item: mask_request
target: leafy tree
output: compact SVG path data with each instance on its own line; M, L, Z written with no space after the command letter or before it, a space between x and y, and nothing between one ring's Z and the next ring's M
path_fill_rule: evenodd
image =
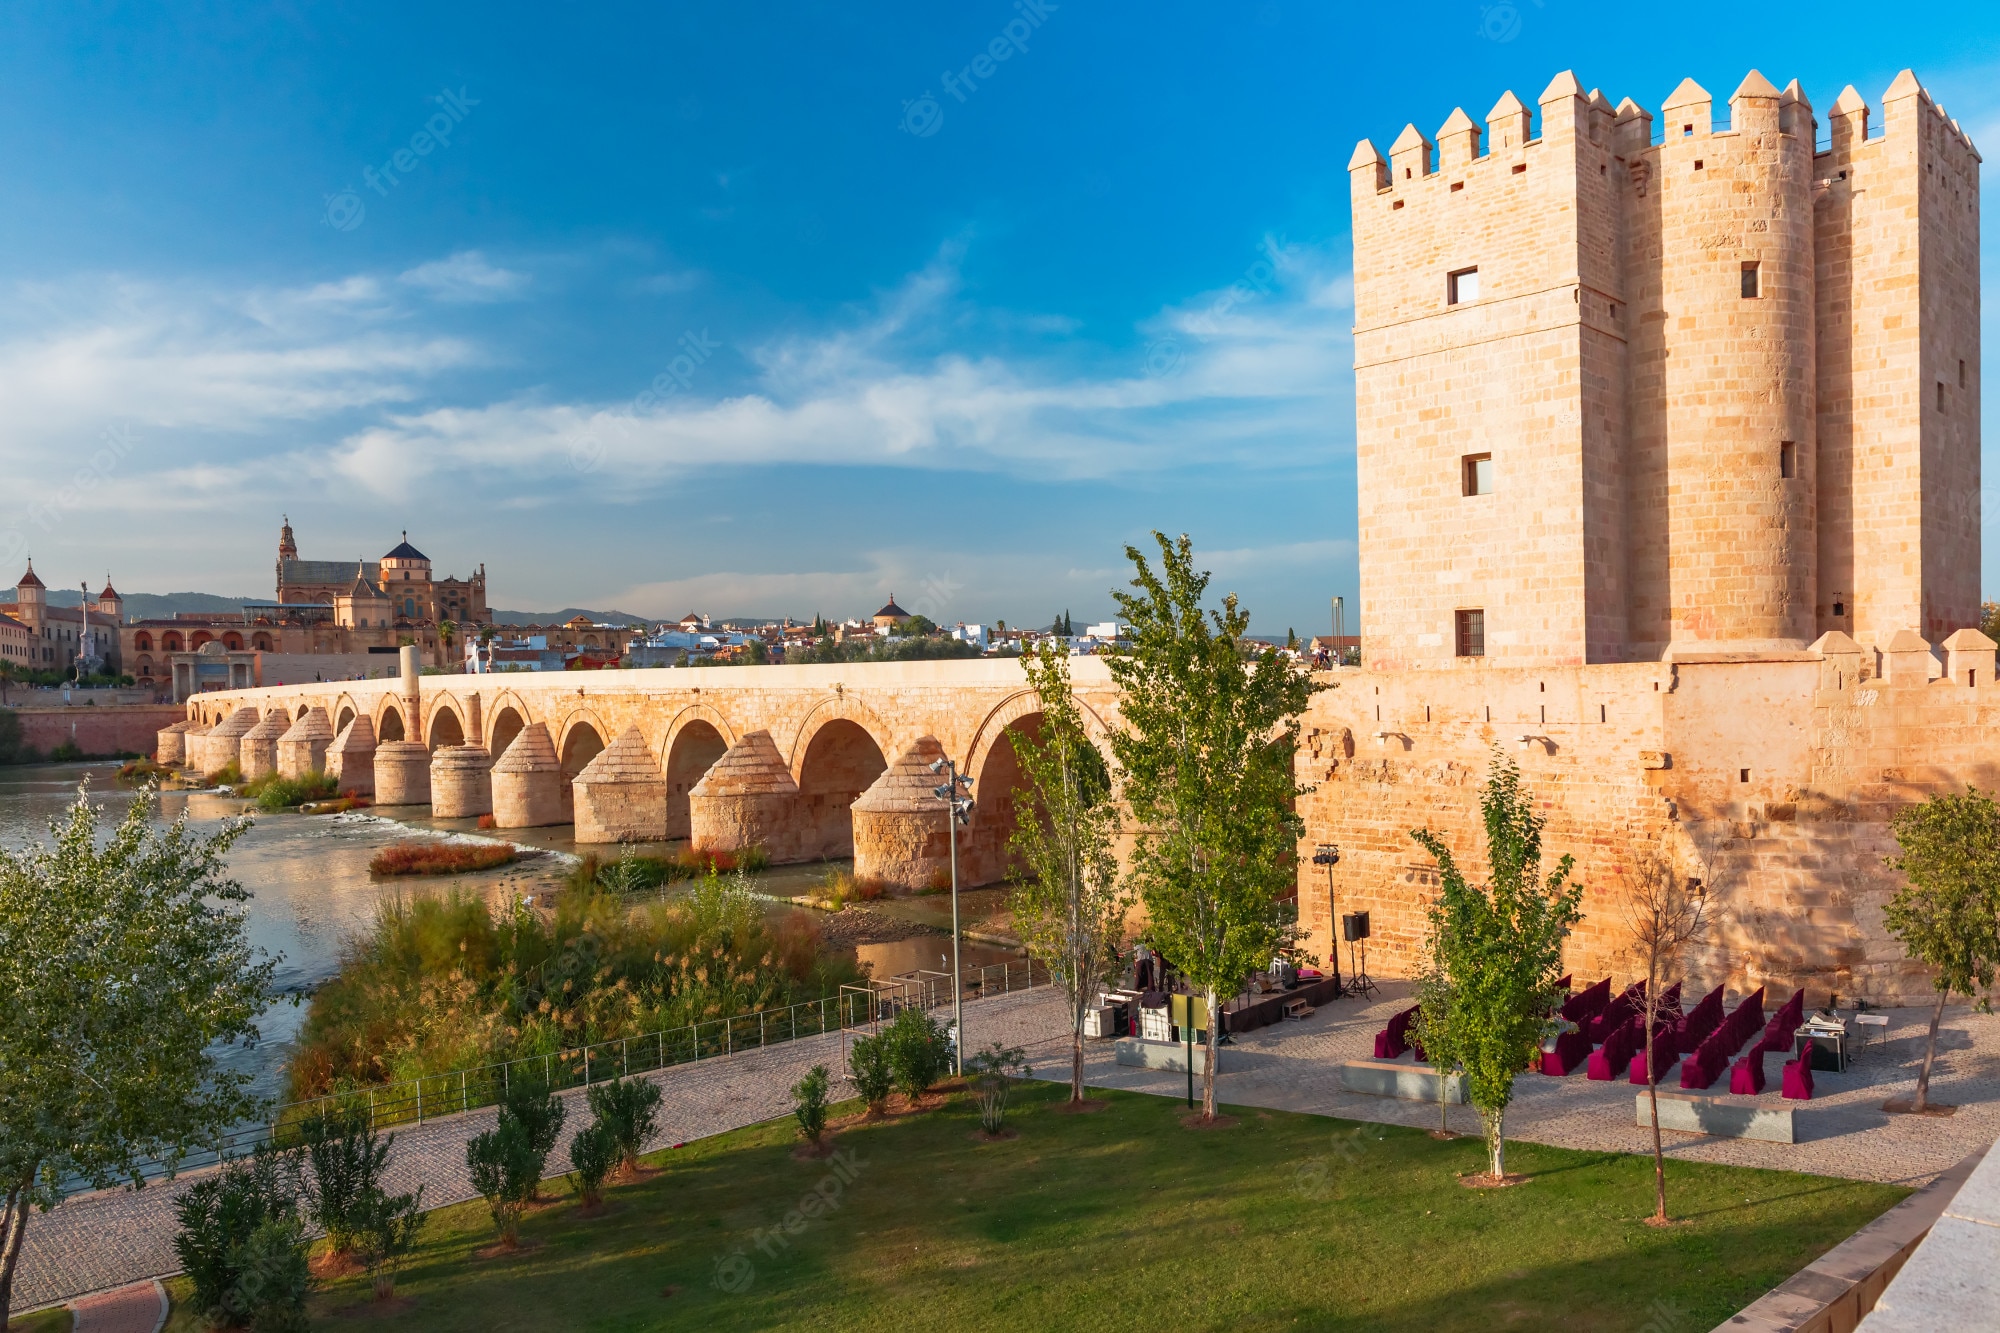
M1117 965L1117 949L1131 904L1130 893L1121 888L1113 842L1120 828L1108 765L1089 737L1071 685L1066 657L1044 642L1035 656L1023 656L1022 665L1042 707L1038 736L1012 727L1007 734L1028 781L1014 791L1016 826L1009 845L1029 871L1011 896L1014 927L1031 955L1042 962L1069 1002L1072 1041L1071 1102L1084 1101L1084 1021L1090 1003Z
M87 785L67 812L50 821L51 844L0 850L0 1197L0 1326L4 1326L31 1207L50 1208L67 1189L141 1183L149 1157L175 1168L191 1150L220 1147L225 1130L262 1112L263 1102L249 1092L250 1075L222 1067L221 1049L257 1039L256 1020L271 998L272 963L249 942L241 906L250 894L224 875L223 855L249 825L234 821L209 838L190 836L184 816L163 830L152 826L158 794L149 786L105 839L97 836L102 807L89 803Z
M2000 642L2000 602L1982 601L1979 629L1988 637Z
M635 1174L639 1168L639 1157L655 1130L662 1092L659 1086L643 1078L621 1078L592 1086L587 1093L589 1106L596 1120L607 1126L615 1141L627 1174Z
M1669 971L1677 971L1683 950L1707 936L1706 899L1692 883L1656 856L1640 861L1625 909L1635 955L1644 962L1647 985L1641 1004L1641 1018L1645 1025L1645 1055L1655 1171L1655 1225L1667 1225L1663 1146L1659 1126L1655 1050L1656 1030L1667 1017L1679 1017L1678 1009L1669 1012L1664 1000Z
M913 1108L925 1092L942 1078L949 1066L949 1041L944 1027L922 1009L910 1007L903 1009L882 1035L896 1086Z
M18 715L10 709L0 708L0 764L34 763L39 757L31 746L25 743ZM8 664L0 661L0 667Z
M611 1170L619 1162L619 1150L616 1137L610 1126L599 1120L594 1120L571 1138L569 1156L577 1178L579 1196L584 1207L595 1208L601 1204L603 1185Z
M1248 976L1296 938L1296 919L1288 898L1295 883L1293 861L1302 824L1293 809L1296 790L1292 767L1299 717L1316 687L1309 674L1268 648L1246 656L1249 617L1231 593L1217 612L1202 606L1210 575L1195 570L1191 541L1184 535L1174 542L1156 531L1162 566L1157 574L1137 548L1127 546L1136 593L1116 593L1121 618L1132 626L1131 651L1108 662L1120 690L1124 726L1111 740L1138 832L1131 869L1150 916L1153 938L1171 963L1205 994L1211 1021L1203 1086L1203 1117L1213 1119L1222 997L1238 993Z
M1491 877L1485 891L1468 884L1444 841L1427 828L1410 834L1437 862L1442 889L1428 910L1429 930L1451 997L1445 1017L1445 1050L1455 1053L1464 1065L1468 1096L1484 1123L1493 1180L1504 1180L1504 1118L1516 1075L1536 1060L1550 1011L1556 1006L1563 944L1580 917L1581 886L1571 881L1574 859L1566 854L1545 879L1540 872L1543 820L1535 815L1516 766L1496 750L1480 799Z
M250 1158L229 1162L217 1173L193 1184L173 1204L179 1227L172 1245L194 1288L191 1303L212 1325L274 1329L304 1328L302 1308L309 1279L289 1167L279 1154L262 1150Z
M353 1251L370 1280L374 1297L378 1302L393 1299L396 1274L404 1257L414 1249L417 1238L427 1220L421 1208L422 1188L414 1193L391 1196L379 1189L370 1193L354 1219L356 1227Z
M334 1254L345 1254L355 1249L364 1221L384 1191L381 1182L395 1136L376 1135L366 1115L350 1115L334 1112L314 1115L303 1125L300 1155L301 1200L306 1217L323 1231Z
M915 614L897 628L897 633L907 637L924 638L935 634L939 631L936 623L923 614Z
M815 1064L791 1090L794 1106L794 1115L804 1136L816 1147L821 1143L827 1122L830 1079L825 1064Z
M0 706L5 706L7 701L7 690L23 673L17 663L10 659L0 659Z
M1925 1055L1911 1111L1925 1112L1943 1007L1952 990L1971 997L1991 986L2000 956L2000 810L1988 794L1970 786L1965 793L1936 793L1919 804L1903 807L1892 816L1891 825L1901 851L1886 862L1910 881L1891 899L1884 914L1888 930L1903 942L1908 956L1932 968L1937 998L1929 1026Z
M980 1115L982 1130L989 1135L998 1135L1004 1128L1004 1118L1009 1099L1017 1081L1029 1077L1032 1071L1025 1061L1023 1049L1006 1047L996 1039L988 1048L975 1054L966 1064L967 1078Z
M850 1077L869 1112L880 1115L894 1086L894 1074L891 1067L886 1033L868 1037L855 1037L851 1043L849 1057Z
M559 1139L566 1116L566 1108L546 1084L532 1077L510 1079L502 1103L503 1112L510 1115L524 1127L535 1158L533 1176L537 1183L536 1198L540 1180L545 1172L547 1160Z
M751 665L762 665L770 663L770 656L767 646L761 638L752 637L745 643L742 664Z
M503 1108L495 1129L476 1136L466 1144L466 1157L473 1187L485 1198L499 1234L501 1246L511 1250L518 1245L520 1220L539 1183L539 1163L529 1129Z
M1423 1050L1437 1075L1440 1117L1438 1136L1450 1136L1448 1112L1451 1074L1462 1064L1452 1023L1453 995L1449 981L1444 973L1442 951L1434 933L1427 941L1427 957L1413 981L1417 1012L1410 1026L1409 1035Z

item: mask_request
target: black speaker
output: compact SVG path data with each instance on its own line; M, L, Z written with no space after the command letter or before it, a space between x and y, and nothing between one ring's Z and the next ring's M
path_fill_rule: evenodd
M1369 912L1364 911L1342 915L1343 939L1350 943L1370 938L1370 929Z

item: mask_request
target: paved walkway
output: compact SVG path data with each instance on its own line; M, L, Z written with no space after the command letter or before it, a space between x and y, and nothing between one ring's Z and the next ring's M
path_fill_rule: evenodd
M169 1302L164 1288L155 1280L146 1280L123 1287L79 1298L69 1305L73 1315L73 1333L158 1333L169 1313Z
M1882 1101L1913 1086L1929 1011L1891 1009L1889 1033L1845 1074L1816 1074L1819 1096L1798 1111L1801 1141L1792 1146L1667 1132L1666 1151L1677 1158L1921 1185L2000 1135L2000 1016L1947 1011L1932 1085L1934 1098L1963 1108L1951 1118L1886 1116ZM1340 1000L1308 1018L1242 1035L1224 1054L1221 1095L1225 1102L1419 1127L1436 1125L1437 1106L1351 1094L1339 1088L1339 1063L1371 1054L1373 1032L1407 1002L1401 983L1390 983L1373 1003ZM81 1196L32 1219L17 1281L22 1309L173 1272L173 1197L190 1177L175 1184ZM830 1035L682 1066L650 1076L663 1087L662 1131L651 1147L691 1140L784 1115L789 1111L789 1088L815 1062L842 1069L840 1036ZM1650 1133L1637 1125L1630 1084L1588 1082L1580 1071L1563 1080L1524 1074L1506 1125L1511 1138L1589 1150L1650 1152ZM425 1188L425 1204L439 1206L474 1198L464 1163L464 1142L494 1123L489 1108L399 1131L389 1173L392 1189ZM1066 1082L1070 1065L1061 996L1044 987L967 1005L968 1046L999 1040L1026 1048L1038 1077ZM1091 1085L1183 1096L1186 1076L1116 1066L1108 1041L1086 1047ZM589 1117L580 1091L567 1094L569 1128L580 1128ZM1478 1120L1469 1107L1451 1107L1453 1129L1476 1133ZM566 1143L552 1155L551 1166L567 1165Z

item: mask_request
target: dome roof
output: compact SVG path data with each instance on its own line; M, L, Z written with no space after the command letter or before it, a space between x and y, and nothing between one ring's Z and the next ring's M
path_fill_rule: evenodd
M423 561L427 563L429 558L412 546L407 539L407 532L405 531L401 542L382 558L386 560L390 559Z
M909 613L902 608L896 603L892 594L887 604L875 613L875 618L891 617L903 619L911 618Z

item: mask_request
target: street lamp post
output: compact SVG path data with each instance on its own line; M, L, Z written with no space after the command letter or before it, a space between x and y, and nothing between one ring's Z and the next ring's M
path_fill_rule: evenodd
M954 1073L963 1076L963 1050L965 1038L962 1019L963 996L960 951L959 883L956 837L956 827L969 822L973 802L969 794L961 795L961 788L970 789L973 780L960 776L953 761L947 756L942 756L930 764L931 772L947 774L948 780L934 789L934 795L947 803L951 871L952 929L952 968L954 991Z
M1339 848L1332 844L1318 844L1312 859L1314 864L1326 866L1329 889L1328 915L1335 998L1339 998L1342 992L1341 978L1338 966L1338 940L1332 937L1332 931L1337 928L1338 919L1334 903L1333 868L1341 859Z

